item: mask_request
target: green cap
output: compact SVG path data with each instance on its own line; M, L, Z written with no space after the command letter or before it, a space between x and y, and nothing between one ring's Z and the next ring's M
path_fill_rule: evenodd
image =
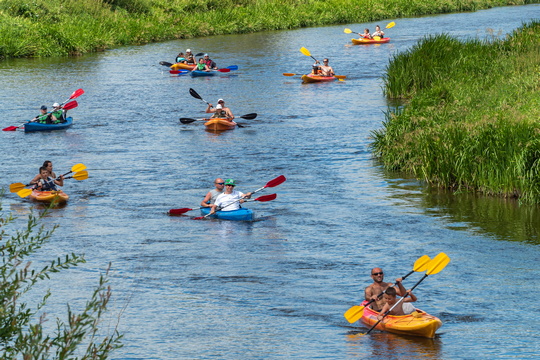
M232 179L228 179L225 181L225 185L231 185L236 186L236 184L234 180Z

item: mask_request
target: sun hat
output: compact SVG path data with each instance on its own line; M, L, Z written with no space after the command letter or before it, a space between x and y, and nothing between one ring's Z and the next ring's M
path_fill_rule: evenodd
M42 110L47 110L47 106L43 105L39 108Z
M225 181L225 185L231 185L236 186L235 180L231 179L228 179Z

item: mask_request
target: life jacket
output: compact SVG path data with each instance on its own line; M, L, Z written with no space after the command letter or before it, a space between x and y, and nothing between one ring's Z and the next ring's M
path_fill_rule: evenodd
M212 118L228 118L227 112L225 110L219 109L221 110L216 110L212 116Z
M206 64L202 63L201 65L201 63L197 63L197 70L203 71L204 69L205 71Z
M40 179L39 181L41 184L41 191L57 191L57 188L53 178L49 177L48 176L47 180Z

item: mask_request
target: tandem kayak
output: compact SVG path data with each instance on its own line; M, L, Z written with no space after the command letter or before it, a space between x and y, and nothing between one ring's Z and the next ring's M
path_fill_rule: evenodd
M56 124L44 124L36 122L29 122L25 124L24 125L24 132L45 131L60 130L65 129L69 127L73 124L73 120L72 117L68 117L65 122Z
M61 190L55 191L45 191L33 190L29 196L32 200L40 202L52 203L57 204L61 204L66 203L69 198L69 196Z
M360 38L362 39L354 39L353 37L352 42L352 43L356 45L365 44L375 44L386 43L390 41L390 38L380 38L380 40L370 39Z
M422 310L416 309L416 311L408 315L398 316L388 315L377 325L376 329L402 335L416 336L429 338L433 338L437 329L439 329L442 325L441 320L434 316L428 314ZM377 317L380 313L373 310L365 306L361 321L371 328L378 321ZM364 306L369 302L365 301L360 304Z
M218 219L238 221L252 221L254 217L253 210L245 208L241 208L237 210L227 211L218 211L214 214L209 217ZM212 208L201 208L201 215L208 215Z
M213 76L217 73L214 71L208 71L194 70L189 74L193 77L208 76Z
M213 131L220 131L231 130L235 128L237 124L236 122L227 120L228 119L220 118L210 118L212 119L208 119L208 121L204 123L206 130Z
M196 68L196 64L188 64L180 63L176 63L172 65L169 67L173 70L181 70L183 69L188 70L192 70Z
M321 76L310 74L306 74L308 75L302 75L301 80L305 83L325 82L334 81L336 80L336 77L332 76Z

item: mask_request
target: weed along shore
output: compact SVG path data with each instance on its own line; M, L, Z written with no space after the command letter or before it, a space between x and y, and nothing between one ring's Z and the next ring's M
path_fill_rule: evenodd
M436 186L450 188L456 191L473 191L491 195L517 198L526 203L540 203L540 123L540 22L533 21L516 30L505 39L470 40L462 42L443 34L426 38L408 51L396 55L390 60L384 80L384 91L387 98L406 100L406 105L388 114L383 129L373 132L372 149L388 169L407 172Z
M43 57L76 55L103 50L125 45L135 45L167 40L214 35L248 33L269 30L277 30L345 23L359 23L385 19L443 13L473 11L497 6L530 4L535 2L530 0L507 1L489 0L470 2L436 0L429 2L420 0L406 1L402 0L377 4L347 0L324 1L265 0L222 1L206 0L195 1L139 0L66 1L44 0L25 2L18 0L5 0L0 3L0 59L19 57Z

